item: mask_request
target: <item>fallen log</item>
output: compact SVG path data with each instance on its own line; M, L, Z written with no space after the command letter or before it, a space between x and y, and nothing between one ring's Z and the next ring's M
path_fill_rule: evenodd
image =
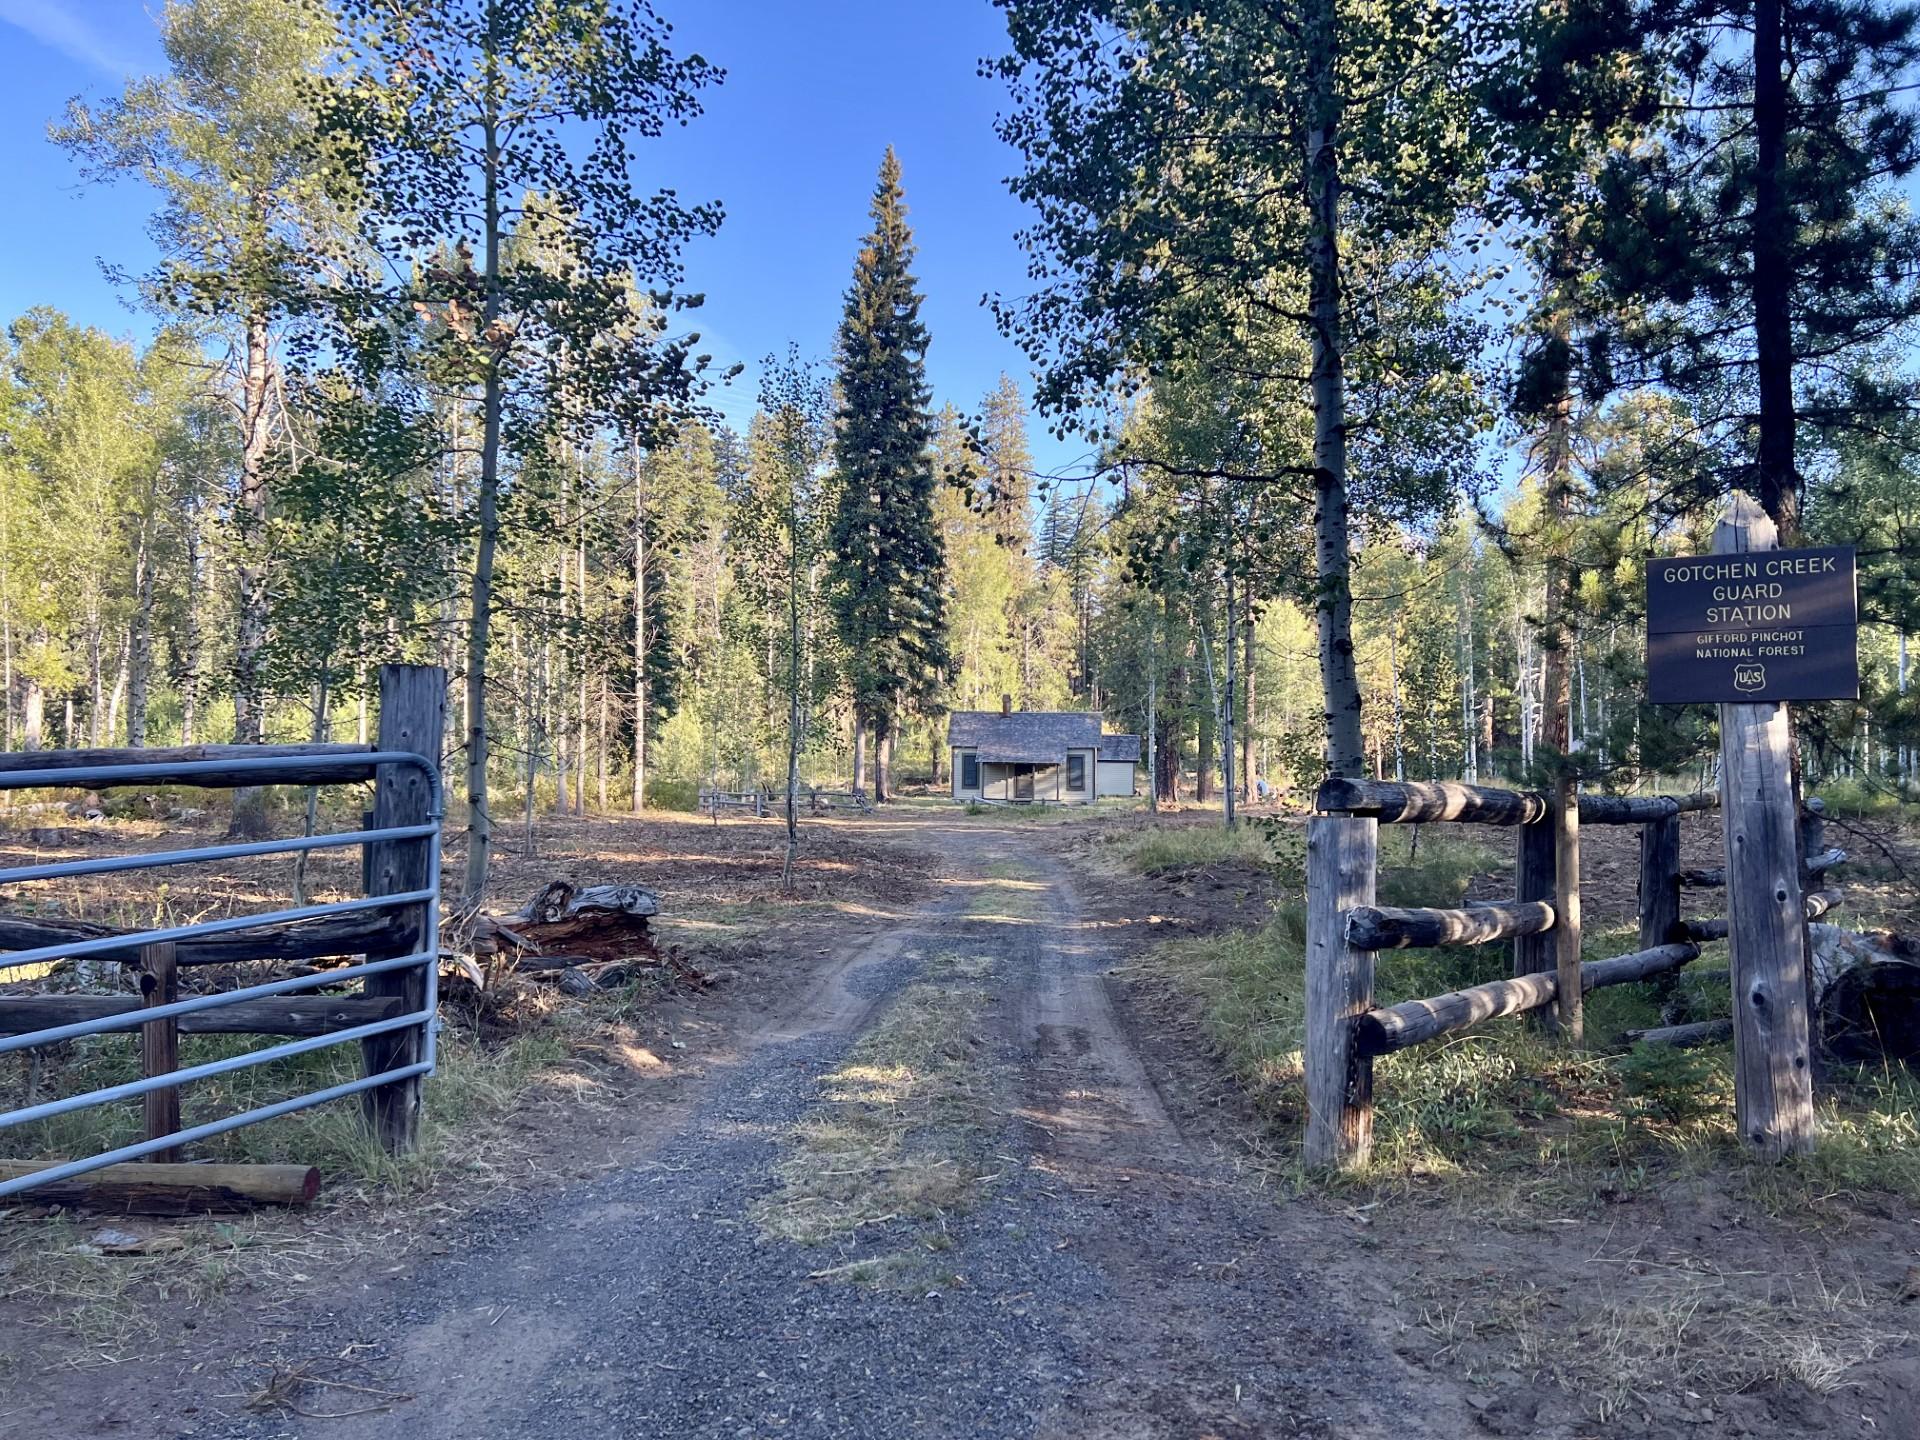
M303 960L376 952L404 954L414 941L415 930L405 917L374 911L361 911L293 924L268 926L176 941L177 965L189 966L271 960ZM92 922L0 913L0 952L33 949L139 933ZM137 965L142 944L134 938L125 949L116 948L88 958Z
M1733 1036L1733 1021L1728 1018L1701 1022L1627 1031L1624 1037L1631 1042L1685 1048L1728 1041Z
M1487 983L1436 997L1413 1000L1371 1011L1354 1019L1354 1043L1359 1053L1378 1057L1490 1019L1543 1007L1557 999L1557 976L1548 971ZM1698 947L1687 944L1669 944L1606 960L1584 962L1581 967L1582 991L1641 980L1679 967L1698 957Z
M1828 1055L1843 1062L1858 1063L1894 1059L1910 1064L1920 1058L1920 941L1886 932L1853 932L1825 923L1809 926L1822 1040Z
M325 785L374 779L374 766L301 764L315 757L372 753L372 746L358 744L305 744L297 745L208 745L103 749L42 750L0 754L0 778L30 772L79 770L84 768L140 764L160 767L135 779L104 783L90 778L74 782L95 790L126 786L148 786L178 783L199 787L220 788L267 785ZM206 774L180 768L209 762L269 759L285 761L268 772L256 770Z
M510 968L520 974L542 974L561 971L588 963L592 957L581 954L551 954L527 952L516 955Z
M1358 907L1347 912L1346 941L1356 949L1372 951L1395 948L1479 945L1547 931L1555 924L1554 908L1544 901L1481 904L1465 909Z
M285 996L241 1001L176 1017L180 1034L246 1034L316 1036L382 1020L404 1013L399 997L319 996ZM0 1036L12 1036L141 1010L139 997L91 995L0 996ZM139 1036L137 1028L111 1033Z
M169 1216L250 1210L262 1204L305 1206L317 1196L321 1177L317 1168L297 1165L214 1164L131 1162L107 1166L81 1175L36 1186L24 1192L32 1201L123 1213ZM0 1181L16 1179L66 1162L55 1160L29 1161L0 1160Z

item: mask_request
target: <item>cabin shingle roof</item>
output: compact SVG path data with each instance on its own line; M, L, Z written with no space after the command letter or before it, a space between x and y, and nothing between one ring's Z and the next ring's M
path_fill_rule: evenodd
M1141 745L1138 736L1102 734L1100 713L1027 711L1005 714L999 711L954 711L949 716L948 745L979 750L979 758L986 763L1041 764L1061 762L1069 749L1098 749L1103 760L1138 761Z
M1101 716L1094 712L1016 712L1010 715L997 711L955 711L949 716L949 745L979 749L981 761L992 763L1059 763L1068 749L1094 749L1100 742Z

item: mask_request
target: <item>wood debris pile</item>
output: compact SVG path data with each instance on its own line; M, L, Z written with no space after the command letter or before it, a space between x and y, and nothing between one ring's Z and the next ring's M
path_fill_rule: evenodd
M664 973L682 983L704 987L708 977L680 957L659 947L649 929L649 919L660 912L656 894L637 885L599 885L577 888L563 879L549 882L521 908L505 916L477 916L470 941L472 954L489 982L511 973L551 982L566 994L583 995L625 984L647 972Z

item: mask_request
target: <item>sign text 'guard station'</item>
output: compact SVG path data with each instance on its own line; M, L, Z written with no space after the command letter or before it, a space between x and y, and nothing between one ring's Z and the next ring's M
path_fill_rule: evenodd
M1858 698L1859 689L1855 552L1848 546L1649 560L1647 583L1648 635L1648 699L1653 703L1748 703Z

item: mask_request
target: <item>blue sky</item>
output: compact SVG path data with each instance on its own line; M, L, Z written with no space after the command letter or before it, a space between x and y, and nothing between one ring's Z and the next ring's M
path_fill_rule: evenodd
M716 358L751 366L718 406L738 421L753 407L752 366L793 339L816 358L827 356L881 155L889 142L898 149L920 250L918 269L932 338L928 371L937 398L971 410L1004 369L1027 386L1028 367L979 302L983 292L1021 290L1027 261L1013 238L1024 214L1002 183L1017 161L991 130L1005 92L976 73L978 59L1004 48L999 12L984 0L658 0L682 50L697 50L730 72L702 119L641 152L637 184L672 184L688 199L720 198L729 212L721 234L688 251L689 284L709 297L698 324ZM100 274L100 259L138 271L153 259L143 228L151 199L140 187L81 188L66 158L45 140L45 128L75 93L114 94L123 75L161 63L154 21L161 0L0 0L0 120L14 209L0 229L0 317L45 303L116 333L142 334L150 327ZM1084 447L1056 443L1034 426L1035 458L1043 468L1069 464Z

